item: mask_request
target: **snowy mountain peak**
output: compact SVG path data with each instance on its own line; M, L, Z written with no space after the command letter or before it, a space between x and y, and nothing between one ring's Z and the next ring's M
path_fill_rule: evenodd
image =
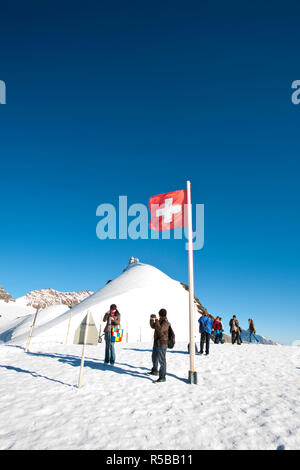
M60 292L50 288L45 289L40 289L32 291L22 297L17 299L18 303L23 303L27 306L31 306L35 308L43 308L55 305L62 304L70 306L74 306L82 301L94 293L92 291L86 290L75 292Z
M242 329L241 336L242 341L260 344L275 345L279 344L269 339L264 336L258 335L260 334L255 334L253 338L251 338L249 330L246 330Z
M0 288L0 300L4 300L3 301L8 303L9 302L15 302L15 299L8 293L7 292L1 285Z

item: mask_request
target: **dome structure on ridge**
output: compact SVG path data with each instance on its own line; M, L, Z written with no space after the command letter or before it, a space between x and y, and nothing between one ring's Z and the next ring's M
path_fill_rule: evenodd
M162 307L167 310L168 319L176 335L176 341L189 341L189 305L188 292L179 281L173 279L153 266L134 260L120 275L78 304L72 308L72 318L69 335L69 343L73 342L74 333L88 311L90 311L98 328L103 327L102 319L112 303L116 304L121 316L121 326L125 331L128 342L147 341L153 341L153 331L150 327L149 320L151 314L157 314ZM34 331L34 337L48 341L65 341L71 311L67 310L55 318L39 327L38 323ZM17 328L11 340L17 341L24 340L25 335L19 335ZM198 320L197 307L195 303L195 320Z

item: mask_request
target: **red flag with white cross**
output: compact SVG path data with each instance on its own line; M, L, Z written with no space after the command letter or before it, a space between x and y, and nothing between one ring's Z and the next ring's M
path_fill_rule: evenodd
M159 231L173 229L183 227L187 225L187 217L185 209L187 204L187 190L179 190L171 192L152 196L149 201L149 205L151 216L151 220L149 225L151 229Z

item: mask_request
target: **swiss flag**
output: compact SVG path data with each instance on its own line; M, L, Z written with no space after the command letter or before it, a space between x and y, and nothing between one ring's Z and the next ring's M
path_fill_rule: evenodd
M149 225L151 229L159 231L179 228L187 225L186 220L185 208L187 204L187 190L179 190L154 196L152 196L149 201L149 206L151 214L151 220Z

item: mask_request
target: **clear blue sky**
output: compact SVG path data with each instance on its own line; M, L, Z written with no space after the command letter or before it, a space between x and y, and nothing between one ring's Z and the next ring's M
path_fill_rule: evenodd
M195 253L195 293L212 314L221 314L226 325L233 314L237 314L243 327L247 327L247 319L252 315L259 333L286 344L300 338L299 157L300 106L291 103L291 82L300 78L299 46L300 42L299 2L283 3L240 2L156 1L67 1L37 2L6 2L1 6L0 55L0 77L7 85L7 105L0 105L1 208L0 282L15 298L33 289L50 287L59 290L97 289L121 272L131 255L162 270L175 279L187 282L187 255L183 241L126 240L100 241L96 236L96 207L103 202L116 203L119 195L127 195L129 203L147 203L151 195L184 188L187 179L191 179L193 202L205 204L205 247Z

